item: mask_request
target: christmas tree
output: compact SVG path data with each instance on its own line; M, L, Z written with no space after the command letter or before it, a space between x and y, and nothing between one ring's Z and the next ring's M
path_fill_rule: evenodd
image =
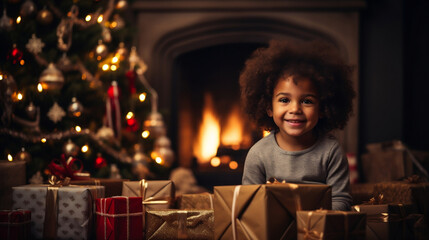
M164 178L169 170L173 157L161 116L158 112L156 91L152 89L144 77L146 67L132 44L135 30L131 24L129 2L122 0L64 0L60 1L8 0L1 7L0 30L0 99L1 103L0 112L0 159L7 159L11 161L27 161L27 180L39 172L45 179L50 174L78 178L87 177L88 173L93 177L105 178L110 177L120 177L129 179L154 178Z

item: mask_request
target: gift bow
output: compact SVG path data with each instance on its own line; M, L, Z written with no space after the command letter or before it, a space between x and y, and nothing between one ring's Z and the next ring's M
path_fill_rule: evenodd
M89 177L89 175L82 173L83 168L83 164L81 160L70 156L66 161L66 159L64 154L62 154L60 159L55 159L50 162L48 166L48 167L52 174L62 179L68 177L72 179L84 179Z

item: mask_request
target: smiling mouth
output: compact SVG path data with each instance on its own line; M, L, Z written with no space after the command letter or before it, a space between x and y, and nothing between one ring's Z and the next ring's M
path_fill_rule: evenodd
M302 123L306 121L302 120L286 120L287 122L292 123Z

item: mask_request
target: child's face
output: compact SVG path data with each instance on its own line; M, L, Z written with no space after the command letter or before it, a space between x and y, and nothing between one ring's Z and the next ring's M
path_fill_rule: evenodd
M312 130L317 124L319 117L319 98L315 87L311 81L307 78L301 78L295 82L293 80L293 76L289 76L280 79L274 89L272 104L272 108L267 111L268 115L273 118L274 122L279 128L280 135L285 140L290 139L307 141L306 140L311 141L314 137Z

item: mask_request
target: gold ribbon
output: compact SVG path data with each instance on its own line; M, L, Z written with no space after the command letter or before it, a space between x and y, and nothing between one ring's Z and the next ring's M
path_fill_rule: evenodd
M177 235L177 239L187 239L189 238L187 232L187 211L185 210L178 210L177 212L178 228Z

